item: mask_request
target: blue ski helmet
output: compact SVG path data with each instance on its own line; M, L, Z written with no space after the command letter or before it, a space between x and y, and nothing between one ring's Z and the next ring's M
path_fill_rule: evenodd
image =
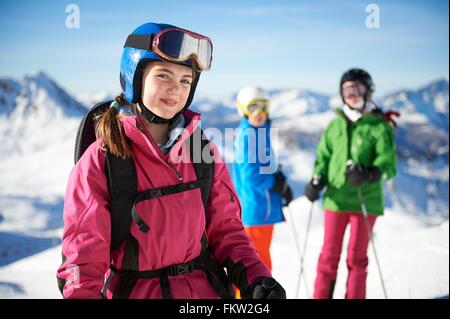
M192 60L180 62L167 61L154 52L150 50L152 36L163 30L170 28L176 28L176 26L167 24L149 23L145 23L134 30L128 37L127 41L124 46L121 59L120 74L120 82L123 94L126 100L130 103L141 102L141 97L142 75L145 67L148 62L159 61L174 63L191 67L196 73L191 85L190 93L185 106L186 109L192 102L196 88L200 75L200 71L195 68ZM139 35L143 35L142 40L147 44L144 49L142 43L137 43L132 40L139 39Z

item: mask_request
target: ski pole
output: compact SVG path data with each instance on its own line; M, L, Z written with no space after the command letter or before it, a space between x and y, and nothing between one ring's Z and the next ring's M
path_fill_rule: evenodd
M380 279L381 281L383 291L385 299L389 299L388 298L383 278L381 269L376 250L373 238L373 235L369 221L368 215L363 195L362 190L360 185L358 188L358 194L361 206L363 212L364 218L368 233L370 241L372 247L376 262Z
M297 239L298 237L294 221L291 211L289 208L289 206L285 206L288 211L292 231L294 236L294 240L296 248L296 249L299 259L301 259L301 256L300 247ZM297 278L297 287L298 287L300 280L300 278ZM297 295L296 296L297 298Z
M312 201L311 203L307 223L307 227L305 235L303 250L303 254L300 258L300 270L297 283L296 294L296 298L298 299L300 291L300 282L301 278L304 273L304 259L306 254L307 242L311 223L313 208L314 203ZM308 291L307 286L306 277L305 279L305 287ZM307 294L309 295L309 293L307 290Z

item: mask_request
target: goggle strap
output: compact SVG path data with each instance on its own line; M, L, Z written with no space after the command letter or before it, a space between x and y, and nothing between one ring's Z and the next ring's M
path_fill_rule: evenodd
M262 98L258 99L255 99L248 102L247 105L258 104L264 104L264 105L269 103L270 102L266 99Z
M150 51L152 46L153 34L130 34L127 38L124 47L130 47L138 49Z

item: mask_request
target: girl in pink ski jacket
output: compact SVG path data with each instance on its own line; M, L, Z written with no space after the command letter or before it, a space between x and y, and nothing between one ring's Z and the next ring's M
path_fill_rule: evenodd
M121 63L121 83L123 92L97 119L96 133L98 139L88 147L76 164L69 178L64 206L64 229L62 249L63 261L57 272L58 282L64 298L234 298L231 283L241 289L243 298L286 298L285 291L271 276L270 271L260 259L246 234L241 221L241 207L225 164L212 141L207 143L214 161L208 200L204 203L204 184L200 183L190 150L186 145L199 130L200 115L187 109L192 100L201 71L208 70L211 63L212 46L210 38L166 24L147 23L137 28L126 40ZM127 196L127 190L118 194L108 178L109 156L122 160L132 160L135 168L137 193L131 212L130 224L125 239L116 247L112 246L112 235L118 224L113 224L111 208L119 196Z

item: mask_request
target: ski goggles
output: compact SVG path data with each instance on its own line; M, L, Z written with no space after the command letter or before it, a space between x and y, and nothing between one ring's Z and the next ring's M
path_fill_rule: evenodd
M241 108L243 108L245 114L249 114L258 112L259 113L268 113L269 109L269 101L264 99L257 99L259 100L254 100L250 101L247 105L242 105Z
M164 59L173 62L184 62L191 59L195 60L198 69L202 71L207 71L211 68L213 47L211 39L205 36L183 29L174 27L163 30L154 35L147 35L131 34L126 41L125 46L148 50L152 51Z
M354 84L346 86L343 85L341 90L343 98L349 98L353 96L357 97L362 96L363 96L366 94L367 90L364 84L360 83L356 83L358 84Z

